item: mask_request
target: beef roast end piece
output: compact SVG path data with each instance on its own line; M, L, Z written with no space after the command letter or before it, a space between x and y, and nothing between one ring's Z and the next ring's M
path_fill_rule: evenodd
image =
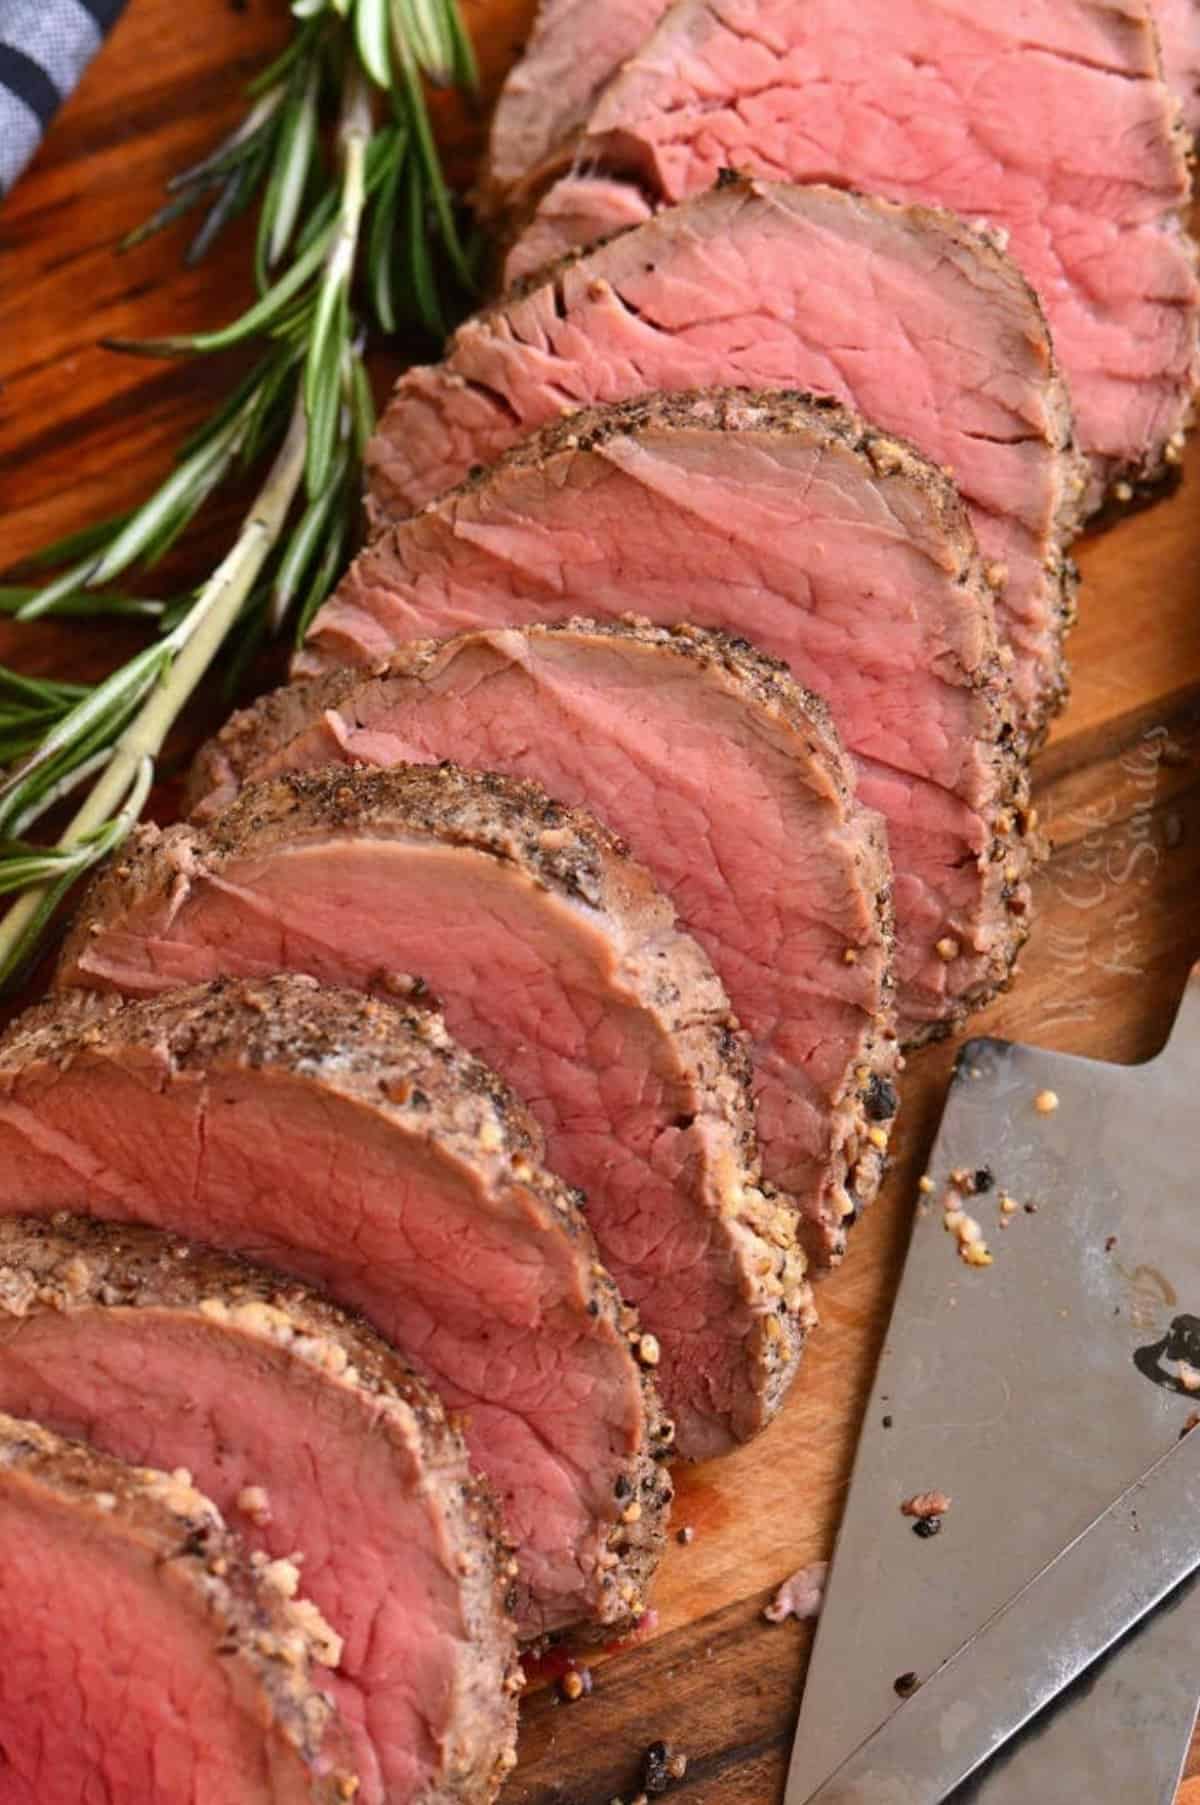
M167 1229L314 1282L367 1317L460 1413L472 1460L491 1481L520 1554L513 1599L523 1635L536 1635L580 1622L622 1626L637 1616L663 1541L671 1487L655 1456L671 1446L648 1375L629 1346L633 1325L601 1264L575 1197L540 1164L541 1135L501 1080L451 1041L439 1016L316 985L310 977L267 977L209 984L132 1002L74 992L25 1015L0 1044L0 1212L43 1215L60 1208ZM637 1523L622 1524L620 1495L641 1505Z
M6 1630L0 1692L6 1794L41 1805L72 1805L101 1786L110 1797L189 1805L198 1798L246 1800L246 1805L341 1805L358 1787L340 1725L322 1686L323 1669L339 1659L338 1638L308 1604L291 1596L295 1571L254 1567L209 1500L193 1489L188 1474L132 1468L26 1421L0 1415L0 1600Z
M126 1463L186 1469L251 1550L252 1558L286 1563L300 1550L304 1591L342 1639L341 1660L325 1680L352 1744L360 1805L482 1805L514 1762L518 1669L514 1633L504 1602L516 1570L492 1498L468 1466L465 1445L433 1393L370 1329L295 1281L152 1230L60 1216L53 1221L0 1217L0 1412L28 1417Z

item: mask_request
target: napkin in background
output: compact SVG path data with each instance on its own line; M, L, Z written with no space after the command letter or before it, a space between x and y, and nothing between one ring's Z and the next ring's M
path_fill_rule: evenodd
M35 152L54 113L73 90L125 6L126 0L0 0L0 197L9 190Z

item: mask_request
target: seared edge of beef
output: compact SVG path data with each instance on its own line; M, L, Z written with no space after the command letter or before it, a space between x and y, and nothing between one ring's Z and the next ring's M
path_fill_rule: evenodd
M576 1245L593 1325L632 1347L640 1338L637 1322L600 1262L578 1196L544 1167L542 1133L526 1109L496 1074L453 1041L435 1011L405 1010L382 998L322 986L302 973L262 979L224 979L132 1002L107 994L71 989L24 1013L0 1042L0 1095L11 1089L23 1066L43 1062L62 1069L141 1047L161 1061L168 1073L205 1073L214 1069L281 1068L317 1078L327 1088L392 1119L409 1134L418 1121L420 1137L446 1158L485 1176L489 1191L517 1188L549 1225ZM607 1534L614 1565L595 1578L596 1621L608 1629L637 1619L644 1607L644 1591L663 1550L672 1489L662 1461L673 1453L673 1427L663 1413L650 1373L639 1365L645 1435L623 1469L624 1497L643 1505L637 1523L625 1523L615 1498ZM114 870L115 881L133 886L157 873L157 842L144 838ZM181 859L177 880L185 884L197 836L180 825L160 837Z
M189 871L219 872L224 862L251 848L258 857L281 845L348 831L392 837L398 830L447 845L466 847L524 871L537 884L622 925L621 980L664 1025L703 1103L705 1120L692 1128L705 1177L697 1205L720 1223L719 1233L735 1259L744 1295L756 1312L754 1342L744 1350L748 1390L755 1400L754 1420L741 1423L742 1439L773 1416L796 1367L812 1310L795 1204L761 1179L747 1053L718 980L698 944L678 929L673 911L644 869L629 858L621 841L590 817L558 804L536 785L443 765L382 770L331 768L307 774L287 774L251 787L204 832L186 827L170 829L161 839L142 837L136 857L122 859L108 895L122 915L135 904L143 885L162 883L161 847L185 885ZM94 891L90 909L109 906ZM75 935L87 935L87 920L80 920Z
M994 620L992 594L964 505L951 478L900 437L881 433L837 401L797 391L768 392L732 389L648 396L610 407L579 410L512 448L492 469L538 467L558 454L598 447L611 439L657 427L804 432L865 462L875 481L895 481L921 492L939 547L954 556L956 583L990 624ZM988 749L995 773L995 801L989 820L990 850L983 876L982 920L996 925L985 974L959 996L954 1014L909 1033L909 1045L946 1036L1011 981L1013 966L1029 934L1030 872L1047 850L1036 833L1037 813L1030 807L1028 750L1019 731L1004 655L990 626L989 648L972 666L960 647L948 646L942 675L976 694L979 737ZM490 470L474 474L442 501L487 487Z
M675 67L679 56L702 59L709 34L730 29L722 8L708 0L679 0L668 8L638 54L613 75L581 133L545 158L514 194L508 250L561 180L566 186L579 172L628 184L650 208L662 208L665 198L647 158L649 147L636 124L642 116L658 118L654 86L663 69ZM1200 248L1188 230L1186 209L1193 196L1191 165L1195 143L1178 99L1166 88L1154 0L1130 8L1126 0L1088 0L1092 10L1113 15L1116 34L1130 34L1125 64L1118 78L1137 83L1154 80L1162 90L1164 140L1177 177L1177 198L1158 217L1158 230L1178 246L1194 270L1200 267ZM1190 316L1191 392L1180 392L1173 429L1136 459L1118 459L1101 455L1088 461L1091 478L1082 506L1087 517L1112 501L1123 507L1137 497L1145 498L1174 477L1181 456L1184 437L1195 417L1196 385L1200 378L1200 316L1193 298L1186 302ZM677 152L686 142L686 126L677 107L672 109ZM731 105L739 98L736 91L710 104Z
M563 277L579 264L591 266L595 281L612 280L619 293L623 267L642 253L657 258L673 233L691 231L691 221L712 216L729 220L748 203L777 208L802 207L807 195L819 204L835 200L848 210L935 236L944 242L946 258L979 265L1005 294L1012 312L1013 340L1038 376L1045 411L1044 437L1055 458L1057 485L1045 562L1054 622L1054 655L1045 672L1042 692L1024 728L1032 745L1039 742L1066 701L1070 680L1063 653L1064 636L1074 620L1079 575L1066 550L1082 527L1089 466L1077 443L1071 404L1040 298L1006 249L1002 234L941 207L891 202L879 196L838 191L819 183L774 183L731 174L730 178L637 226L626 227L590 245L574 249L549 266L518 281L459 329L445 347L443 368L454 382L456 346L470 336L496 333L498 343L523 338L519 304L538 290L552 291L560 318L570 313ZM402 431L405 378L401 377L368 452L368 507L373 530L381 530L407 512L388 505L386 450L389 430ZM504 397L482 385L502 412L508 408ZM525 329L537 333L534 317Z
M252 1561L211 1502L192 1487L189 1474L126 1466L84 1444L60 1438L39 1425L0 1413L0 1489L39 1505L69 1511L108 1529L112 1537L143 1548L151 1560L168 1569L182 1608L192 1608L212 1641L213 1660L237 1661L263 1705L264 1733L282 1736L310 1773L313 1799L323 1805L343 1805L358 1787L348 1763L344 1733L329 1697L319 1689L319 1668L337 1666L339 1638L307 1601L290 1597L264 1564Z
M0 1217L0 1321L97 1311L166 1311L228 1324L248 1340L285 1349L290 1359L318 1370L326 1386L364 1393L371 1403L371 1433L413 1454L426 1496L436 1499L438 1519L454 1569L471 1667L457 1675L460 1697L453 1742L442 1750L443 1771L427 1805L492 1798L515 1762L516 1700L522 1684L513 1624L506 1602L516 1569L494 1497L487 1483L471 1472L463 1437L434 1393L366 1323L297 1281L211 1249L146 1227L61 1215L49 1219Z
M576 620L521 628L531 640L583 633L593 637L638 641L727 677L760 710L766 725L802 742L795 754L804 761L804 782L826 786L844 815L854 807L854 776L824 700L797 684L784 663L740 638L683 624L665 628L640 619L624 622ZM319 723L327 712L354 711L355 699L369 684L392 677L422 681L462 644L497 637L489 629L443 641L412 641L371 671L342 668L305 684L284 686L234 716L198 753L189 780L188 803L197 819L211 822L291 739ZM899 1060L890 974L876 1019L866 1026L853 1085L838 1103L832 1116L830 1170L819 1223L806 1219L802 1227L808 1254L819 1268L835 1263L845 1252L847 1228L876 1194L885 1164L883 1153L868 1135L892 1114L881 1114L881 1100L893 1095ZM890 893L891 873L884 827L868 810L855 815L863 888L873 901L888 963L894 939ZM83 912L88 922L120 918L124 903L106 875L98 880ZM86 934L77 928L71 943L70 960L86 960Z
M798 435L862 464L864 476L881 490L897 484L896 506L913 520L912 496L917 495L927 544L923 549L944 574L948 566L963 598L958 644L949 643L938 663L942 680L972 693L976 740L993 772L991 806L982 811L989 849L980 862L981 894L967 962L960 952L947 961L955 1005L933 1020L905 1024L911 1045L948 1034L1008 983L1029 929L1031 868L1046 854L1029 801L1028 749L1020 733L1006 657L996 641L993 596L966 510L950 477L897 435L883 434L833 400L797 391L712 390L643 397L610 407L582 409L554 422L509 450L488 470L477 472L414 517L382 534L359 558L343 581L342 592L349 599L361 591L387 590L393 562L403 569L409 535L418 545L432 515L451 526L462 503L507 478L623 437L656 430L755 431ZM322 670L321 613L317 615L307 652L299 654L295 668L304 675Z

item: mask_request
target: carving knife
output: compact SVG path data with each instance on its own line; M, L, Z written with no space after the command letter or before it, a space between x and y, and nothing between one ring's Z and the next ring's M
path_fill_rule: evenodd
M804 1805L885 1722L937 1707L933 1676L991 1620L1165 1454L1200 1403L1193 1389L1200 1366L1200 965L1193 971L1167 1048L1144 1066L1120 1067L989 1039L962 1048L928 1170L933 1190L917 1200L910 1249L872 1391L802 1701L785 1805ZM1200 1692L1200 1580L1184 1584L1001 1749L999 1732L1022 1718L995 1695L962 1699L997 1734L996 1751L954 1794L955 1805L1075 1805L1170 1805L1179 1782ZM993 1263L968 1267L943 1223L953 1175L971 1179L965 1208L979 1224ZM937 1536L916 1537L901 1502L930 1489L952 1496ZM1028 1697L1039 1697L1038 1644L1023 1653ZM1086 1600L1076 1623L1076 1654L1088 1647ZM902 1704L896 1682L926 1682ZM920 1805L941 1799L932 1776Z

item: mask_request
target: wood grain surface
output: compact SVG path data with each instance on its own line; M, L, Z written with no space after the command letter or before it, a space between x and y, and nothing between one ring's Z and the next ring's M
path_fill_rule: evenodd
M238 116L240 84L287 30L283 0L133 0L111 42L0 217L0 564L137 498L164 467L182 431L214 401L229 373L219 364L161 366L117 358L96 348L101 335L186 330L228 318L247 296L244 232L198 271L182 269L175 235L116 258L114 240L153 209L164 179ZM895 1282L921 1163L937 1118L953 1047L941 1046L911 1060L892 1170L883 1198L856 1231L848 1263L821 1291L822 1326L783 1418L764 1439L721 1464L681 1474L677 1524L695 1529L690 1546L672 1545L641 1646L592 1659L593 1693L567 1706L550 1683L535 1688L526 1708L521 1765L506 1796L515 1805L602 1805L637 1795L641 1750L664 1737L689 1754L687 1778L672 1794L699 1805L772 1805L780 1796L810 1631L766 1625L761 1613L774 1585L796 1566L830 1552L865 1396ZM1118 1061L1144 1060L1162 1044L1190 961L1200 953L1200 450L1192 446L1180 492L1083 543L1080 622L1071 647L1075 695L1037 769L1037 801L1056 848L1039 882L1036 926L1017 986L974 1024L981 1030ZM29 671L91 678L137 641L126 628L0 627L0 659ZM464 0L491 87L527 30L531 0ZM459 180L469 181L482 132L482 112L439 103L439 123ZM230 515L227 507L188 549L191 572L199 575ZM174 748L180 755L221 706L210 695ZM1200 1805L1200 1780L1190 1781L1180 1800Z

